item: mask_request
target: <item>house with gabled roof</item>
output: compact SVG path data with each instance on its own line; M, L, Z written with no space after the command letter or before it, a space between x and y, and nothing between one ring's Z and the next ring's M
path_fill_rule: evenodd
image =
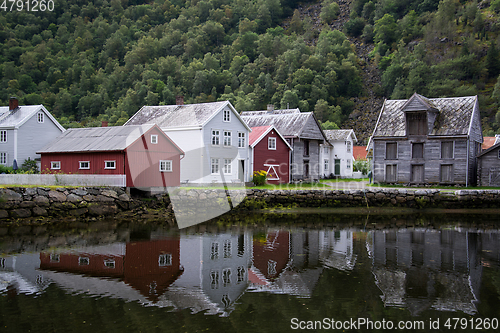
M43 105L35 105L19 106L17 98L11 98L9 101L9 106L0 107L0 165L13 166L15 160L19 167L27 159L39 161L40 157L37 151L63 133L65 130Z
M302 112L298 109L274 110L271 105L268 110L262 111L248 111L240 113L242 118L250 127L268 126L273 125L280 134L285 138L292 148L291 169L291 181L310 180L318 180L321 176L320 149L320 145L328 141L316 118L312 112Z
M482 133L478 100L477 96L446 98L436 98L430 99L415 93L412 97L406 100L386 100L383 105L368 148L372 151L373 159L373 178L375 182L417 184L459 184L468 186L476 183L476 157L481 151Z
M328 177L332 175L337 177L348 178L353 176L353 161L354 163L353 151L354 143L358 141L353 129L340 129L336 130L323 130L327 138L328 142L320 146L322 166L322 177Z
M126 122L123 126L151 124L157 124L185 152L185 156L181 162L181 182L186 183L225 183L250 181L251 175L249 164L249 158L248 135L251 128L245 123L229 101L183 105L182 101L176 105L158 106L144 106Z
M126 187L142 188L148 190L180 185L180 160L184 153L157 125L136 125L134 126L127 126L84 128L69 129L53 141L38 151L41 156L42 172L49 173L83 174L92 175L123 175L126 180Z
M273 184L290 183L290 164L292 148L283 136L271 125L268 126L253 127L249 137L251 164L253 172L262 170L268 173L267 182Z
M477 160L478 166L478 186L500 186L500 134L496 138L495 144L487 149L483 150L478 156Z

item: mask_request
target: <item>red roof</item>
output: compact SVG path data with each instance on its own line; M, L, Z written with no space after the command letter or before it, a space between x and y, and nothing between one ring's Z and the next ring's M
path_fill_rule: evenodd
M353 146L353 156L355 160L366 160L367 151L366 150L366 146Z
M249 137L249 145L253 145L253 143L259 139L271 126L260 126L256 127L252 127L252 132L250 132Z
M481 148L484 150L489 148L494 145L496 138L497 137L483 137L483 143Z

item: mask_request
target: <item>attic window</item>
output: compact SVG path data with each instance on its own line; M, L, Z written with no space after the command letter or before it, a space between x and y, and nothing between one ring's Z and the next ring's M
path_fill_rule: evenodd
M419 113L408 113L406 114L407 120L407 135L426 135L427 133L427 117L426 113L422 112L417 112Z
M347 153L350 153L351 151L351 142L349 141L346 142L347 148L346 147Z
M43 112L39 112L37 115L38 123L44 123L44 114Z
M158 142L158 135L151 135L151 143L153 144L157 144Z
M224 110L223 115L223 121L226 122L230 122L230 115L231 111L229 110Z

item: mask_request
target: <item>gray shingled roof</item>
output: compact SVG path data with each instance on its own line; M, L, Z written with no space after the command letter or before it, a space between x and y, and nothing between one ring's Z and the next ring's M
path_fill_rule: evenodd
M338 130L323 130L329 142L330 141L338 141L345 140L349 139L350 134L351 136L352 129L344 130L340 129Z
M440 98L428 99L422 96L416 95L427 103L430 107L438 110L438 115L433 129L430 134L438 136L459 135L468 135L472 115L477 101L477 96L460 97L450 98ZM375 137L383 137L406 136L405 119L403 108L409 100L386 100L382 108L380 116L373 135Z
M251 127L268 126L273 125L284 137L299 137L305 124L312 115L312 112L302 112L298 109L289 109L287 110L273 110L272 112L264 111L246 111L241 113L242 119Z
M154 106L144 106L133 116L125 123L125 126L131 125L156 124L162 129L179 127L202 126L211 119L213 115L230 103L226 100L221 102L205 103L182 105Z
M13 111L9 111L9 106L4 106L0 107L0 128L17 128L27 121L29 119L34 116L37 112L42 111L53 121L55 125L61 129L62 132L64 129L50 113L41 105L29 105L27 106L20 106Z
M153 127L154 125L149 125L129 126L103 127L87 128L79 128L69 129L53 141L36 153L76 152L105 151L120 151L125 149Z

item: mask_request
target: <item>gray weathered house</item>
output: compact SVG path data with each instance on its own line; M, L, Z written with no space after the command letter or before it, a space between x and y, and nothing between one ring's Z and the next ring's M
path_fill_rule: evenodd
M373 174L375 182L393 183L432 184L462 184L467 186L476 182L476 157L480 152L482 140L482 134L477 96L429 99L416 93L407 100L385 100L368 147L373 152Z
M500 186L500 137L497 137L495 144L478 155L477 164L478 162L478 186Z
M290 172L292 181L305 180L317 180L321 177L320 145L328 142L316 118L312 112L302 112L298 109L275 110L271 108L265 111L249 111L241 113L242 119L247 123L249 127L268 126L273 125L283 136L293 148L291 162L291 170Z

